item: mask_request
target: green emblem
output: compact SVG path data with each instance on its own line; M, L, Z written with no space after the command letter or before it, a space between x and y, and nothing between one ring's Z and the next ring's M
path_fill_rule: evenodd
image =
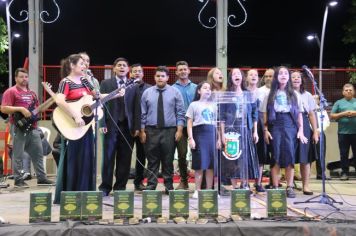
M240 148L240 139L239 141L240 134L236 132L227 132L229 133L225 133L225 143L226 143L225 147L223 151L223 155L229 160L234 160L238 159L241 155L242 151Z

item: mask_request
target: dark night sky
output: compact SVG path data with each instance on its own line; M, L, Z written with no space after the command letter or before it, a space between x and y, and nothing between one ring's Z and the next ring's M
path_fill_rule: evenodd
M198 21L198 12L204 4L197 0L122 0L118 1L108 0L56 0L61 9L61 16L54 24L44 24L44 64L59 64L60 60L70 54L81 51L86 51L91 55L92 65L112 64L115 58L122 56L128 58L131 63L140 62L144 65L150 66L161 65L174 65L177 60L187 60L191 66L215 66L215 29L211 30L203 28ZM309 42L304 38L308 33L317 32L320 36L326 1L314 0L295 0L291 1L281 0L247 0L243 3L248 13L247 22L240 28L229 28L228 42L229 48L228 58L229 66L242 66L267 67L283 63L298 67L305 64L311 67L318 65L319 55L319 49L316 42ZM356 51L355 46L345 45L341 42L344 32L342 27L351 16L347 11L351 4L351 0L339 2L338 6L329 10L325 44L324 49L324 67L336 66L347 67L350 53ZM27 56L27 38L14 42L14 64L22 65L24 57ZM229 11L242 18L242 11L236 0L229 0ZM206 23L209 16L215 16L215 5L212 1L203 13L203 19ZM19 23L12 22L12 29L27 34L27 23ZM16 14L15 8L21 5L27 8L27 1L15 0L12 15ZM53 10L53 1L45 0L46 9Z

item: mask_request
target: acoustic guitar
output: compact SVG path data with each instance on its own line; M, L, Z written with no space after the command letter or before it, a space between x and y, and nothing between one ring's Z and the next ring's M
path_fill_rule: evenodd
M68 112L57 106L53 112L53 120L58 129L64 137L70 140L77 140L84 136L84 135L88 130L91 125L95 122L94 119L95 112L97 111L98 119L99 121L103 116L103 112L102 105L111 100L118 97L116 95L123 96L126 88L118 88L110 93L106 95L105 93L102 98L97 101L95 101L92 95L85 95L77 101L67 103L73 112L74 111L76 116L80 116L84 120L85 124L84 126L78 126L74 120ZM47 82L41 82L44 88L55 100L56 94L52 90L50 84ZM133 82L131 86L135 84ZM128 88L129 86L125 87Z

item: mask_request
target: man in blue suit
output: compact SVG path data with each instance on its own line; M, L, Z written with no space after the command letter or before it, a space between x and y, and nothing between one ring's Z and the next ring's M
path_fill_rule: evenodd
M108 196L111 190L125 190L127 182L129 177L131 161L132 149L134 140L130 131L130 126L132 126L132 113L127 112L126 107L130 100L127 96L126 93L130 94L129 91L132 87L133 81L127 77L129 70L129 65L127 59L121 57L116 59L114 62L113 67L114 76L110 79L102 80L100 87L100 91L102 94L109 93L119 88L126 89L125 95L125 96L113 99L104 106L104 117L101 121L100 130L104 135L104 144L102 170L102 182L99 187L99 190L103 191L103 196ZM113 186L113 177L114 165L115 167L115 177L116 181Z

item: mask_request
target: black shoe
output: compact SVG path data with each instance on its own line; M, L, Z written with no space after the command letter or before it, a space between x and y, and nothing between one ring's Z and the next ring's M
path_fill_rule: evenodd
M322 180L322 176L319 176L319 175L315 178L318 180ZM325 177L325 180L331 180L331 178L329 177Z
M169 195L169 191L172 190L174 190L173 186L168 186L170 187L165 187L165 194L168 195Z
M303 194L306 195L313 195L313 192L311 191L303 191Z
M146 190L146 186L141 183L142 184L136 185L135 184L135 189L133 190L137 191L141 191Z
M22 177L24 179L22 180L28 181L26 180L31 180L32 178L31 174L27 172L25 172Z
M256 192L263 193L261 192L266 192L262 185L258 185L256 184L255 186Z
M23 181L17 181L16 183L15 181L14 187L17 188L29 188L29 185Z
M146 186L145 190L156 190L156 186Z
M294 191L293 187L288 187L287 186L286 191L287 198L295 198L296 196L295 192Z
M347 174L346 173L342 173L341 177L340 178L341 181L345 181L349 180L349 178Z
M54 186L55 184L56 183L52 181L46 178L47 179L39 180L37 181L37 185L42 186Z

